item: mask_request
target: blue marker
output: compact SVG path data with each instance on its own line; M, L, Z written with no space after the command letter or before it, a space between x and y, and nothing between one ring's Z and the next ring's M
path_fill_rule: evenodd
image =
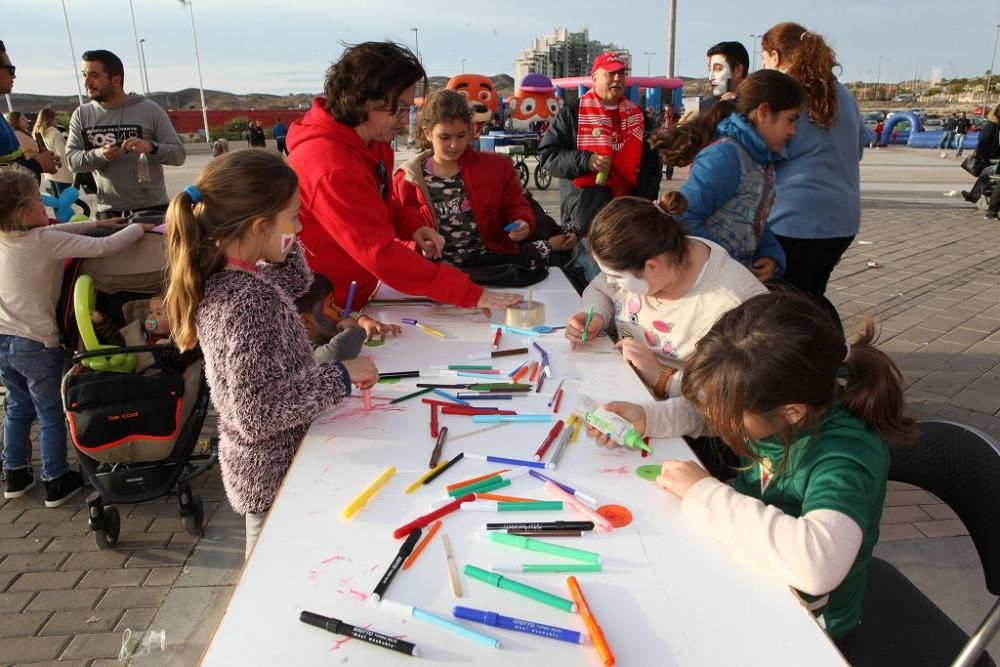
M451 612L456 618L510 630L518 631L566 642L578 644L584 643L583 635L579 632L558 627L502 615L493 612L460 606L455 606Z
M383 607L394 611L398 614L404 616L411 615L416 618L423 620L466 637L482 644L495 648L500 648L500 641L493 637L470 629L417 607L386 599L383 599L381 603Z
M436 388L431 391L436 394L446 398L459 404L467 406L471 406L471 404L444 391Z
M476 460L483 460L488 462L509 465L520 466L539 469L554 469L555 465L550 462L538 461L533 461L479 454L466 453L465 458Z
M352 280L350 285L348 294L344 309L343 311L344 317L350 317L351 309L356 294L357 288L357 282Z
M498 379L498 374L487 374L477 373L473 371L457 371L457 377L465 377L490 381L495 383Z
M473 423L527 422L552 422L552 415L548 414L520 414L518 415L473 415Z
M517 229L519 225L518 224L517 222L513 222L503 227L503 231L507 232L508 233L512 232Z

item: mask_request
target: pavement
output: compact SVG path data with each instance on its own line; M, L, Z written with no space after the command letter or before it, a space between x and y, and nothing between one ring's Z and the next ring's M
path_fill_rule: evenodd
M242 566L244 521L227 506L217 468L197 481L196 490L205 502L207 528L200 539L184 533L173 498L121 508L121 540L115 550L100 551L88 530L83 496L58 509L45 509L39 487L22 499L0 501L0 665L195 665L224 610ZM907 402L916 417L957 420L1000 438L1000 224L983 220L982 213L951 194L971 185L954 156L942 160L936 152L894 148L868 151L862 164L863 221L860 234L835 271L827 294L850 328L865 311L881 325L880 347L891 355L905 375ZM876 554L892 562L963 628L972 632L995 600L987 591L976 551L961 522L945 504L925 491L893 482L889 487ZM167 169L168 190L175 192L191 182L210 159L204 147L196 147L184 167ZM558 218L557 183L534 195ZM673 181L663 183L663 189L678 188L687 171L678 169ZM993 640L991 651L1000 656L1000 640ZM401 150L397 161L413 154Z

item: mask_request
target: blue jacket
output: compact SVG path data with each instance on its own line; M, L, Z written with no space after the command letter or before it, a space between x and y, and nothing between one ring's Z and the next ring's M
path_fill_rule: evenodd
M837 83L838 116L833 128L825 129L810 122L804 110L798 121L795 134L782 152L782 159L776 164L777 172L778 196L768 224L777 235L803 239L824 239L856 236L860 226L861 206L859 162L868 139L855 98L842 84Z
M738 148L734 144L738 144L755 164L764 166L767 172L776 157L767 147L763 140L746 118L736 112L722 120L716 128L717 140L699 152L693 163L687 180L679 190L687 198L688 208L680 219L689 234L710 239L725 247L735 259L745 264L750 260L765 257L773 258L778 264L777 276L783 273L786 265L784 252L770 229L763 229L752 257L739 257L724 237L725 228L737 225L754 225L751 211L741 216L733 210L734 198L748 196L753 197L753 193L740 192L744 169ZM743 182L744 190L752 184ZM770 202L761 202L765 206Z
M275 140L281 139L285 139L287 135L287 128L282 122L277 122L274 126L272 130L272 135Z

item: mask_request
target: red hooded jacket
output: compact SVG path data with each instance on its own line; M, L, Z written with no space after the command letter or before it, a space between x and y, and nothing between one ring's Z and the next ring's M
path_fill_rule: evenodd
M336 304L344 306L351 280L357 281L358 289L352 309L358 309L367 302L380 280L398 291L462 307L476 307L484 289L473 283L466 274L451 266L431 262L406 245L417 228L425 224L402 220L390 195L393 152L389 144L381 142L365 144L353 128L337 122L325 108L325 100L317 97L306 116L291 124L288 136L289 162L299 177L301 236L310 268L328 278L334 286ZM380 187L384 188L387 198L380 197ZM385 182L380 184L380 171Z
M480 153L468 147L459 161L463 184L472 207L472 211L480 237L488 250L503 254L519 254L519 244L509 238L503 227L516 220L526 221L534 232L535 217L532 207L522 193L519 180L509 158L491 153ZM423 163L432 156L432 151L426 151L405 162L396 172L393 179L394 197L400 207L399 218L404 225L417 227L424 226L438 227L437 217L431 205L430 196L423 174Z

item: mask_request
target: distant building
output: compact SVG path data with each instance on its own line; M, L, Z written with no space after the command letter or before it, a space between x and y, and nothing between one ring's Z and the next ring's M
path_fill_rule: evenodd
M591 62L601 53L610 50L617 51L631 66L631 56L628 50L611 43L606 44L589 38L589 29L585 28L580 32L570 32L565 28L557 28L553 33L539 37L533 37L529 48L521 49L513 67L515 87L519 86L522 79L529 73L543 74L553 79L589 75Z

